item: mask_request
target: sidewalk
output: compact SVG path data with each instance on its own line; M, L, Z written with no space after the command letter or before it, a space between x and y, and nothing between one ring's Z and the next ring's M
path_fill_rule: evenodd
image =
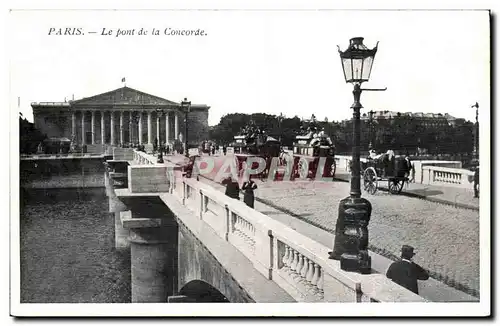
M400 195L416 198L429 201L453 206L459 208L469 209L479 211L479 198L474 198L474 194L473 189L419 184L417 183L404 184L405 185ZM350 173L342 169L337 169L335 176L336 181L350 182ZM186 159L184 156L178 155L171 155L163 157L174 164L178 164ZM387 182L378 182L379 190L388 191ZM213 173L206 176L212 178L216 175ZM216 155L215 157L222 158Z
M415 183L405 184L401 194L402 195L417 198L443 204L451 205L460 208L479 210L479 198L474 198L474 193L473 189L468 189L464 188L428 185ZM338 170L336 174L336 178L342 181L349 182L351 174L343 170ZM378 185L381 190L388 191L387 182L379 181Z

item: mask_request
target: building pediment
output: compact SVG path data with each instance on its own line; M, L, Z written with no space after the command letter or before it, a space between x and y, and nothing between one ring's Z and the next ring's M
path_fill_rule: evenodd
M160 97L149 94L127 87L123 87L112 91L70 102L71 106L112 106L116 105L123 106L171 106L178 106L179 104Z

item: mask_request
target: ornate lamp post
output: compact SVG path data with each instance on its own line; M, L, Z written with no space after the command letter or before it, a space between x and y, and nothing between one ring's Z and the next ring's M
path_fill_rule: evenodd
M373 141L372 143L373 137L373 133L374 135L373 128L373 116L375 112L372 110L371 110L368 112L369 116L369 149L372 149L373 147Z
M282 123L284 118L281 112L280 113L280 114L278 118L279 128L279 140L281 144L282 141Z
M187 101L187 98L183 98L185 99L181 102L181 105L182 109L185 114L185 125L184 146L185 156L188 157L189 157L188 146L188 114L190 110L191 106L191 101Z
M362 37L351 38L349 48L345 51L339 51L346 82L354 84L354 102L351 107L353 111L353 133L352 166L350 189L350 196L341 200L339 204L339 211L336 226L334 246L333 251L329 253L331 259L340 260L340 266L342 270L359 272L365 274L371 272L371 259L368 253L368 231L367 227L370 219L372 207L369 201L361 197L360 180L360 112L361 107L360 98L362 90L386 90L384 89L361 89L361 84L369 79L377 47L369 49L364 45Z
M156 133L158 133L157 138L158 136L158 154L157 163L164 163L163 156L163 150L161 140L161 133L159 132ZM158 108L155 110L157 114L157 130L159 131L160 129L160 125L161 117L163 116L164 112L164 110L160 108Z
M477 158L478 137L478 112L479 104L476 102L475 104L470 107L472 108L476 108L476 113L475 120L473 138L474 136L473 143L473 160L477 160L478 156Z

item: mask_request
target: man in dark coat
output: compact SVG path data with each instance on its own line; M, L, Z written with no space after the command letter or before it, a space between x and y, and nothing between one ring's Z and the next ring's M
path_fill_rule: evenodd
M250 176L247 181L243 184L242 188L244 191L244 201L247 206L251 208L254 208L254 203L255 199L254 190L257 189L257 186L253 180L252 181Z
M474 172L474 196L475 198L479 198L479 166L477 166Z
M394 282L400 285L417 294L418 294L418 284L417 280L427 280L429 277L428 273L420 266L415 263L411 261L414 255L414 248L407 245L403 245L402 248L401 260L392 263L387 271L386 276Z
M222 182L223 185L226 185L225 195L231 198L239 200L240 198L239 194L240 190L238 182L232 179L234 178L230 177L229 177L225 179Z

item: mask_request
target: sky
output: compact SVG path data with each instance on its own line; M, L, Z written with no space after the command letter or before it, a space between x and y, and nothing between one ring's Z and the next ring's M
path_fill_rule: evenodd
M369 49L379 43L370 81L363 84L364 88L388 88L385 92L363 92L361 100L365 112L372 110L443 113L470 120L475 120L475 110L469 107L478 101L482 118L489 116L490 78L489 16L487 11L334 11L328 10L284 11L33 11L11 11L9 17L10 103L12 111L19 111L32 121L31 102L58 101L88 97L122 87L121 78L126 77L126 86L177 102L186 97L194 103L210 105L209 124L215 126L226 113L263 113L310 118L313 112L318 119L342 120L351 118L352 85L345 83L337 47L346 50L350 38L361 36ZM203 29L207 36L164 36L165 28L182 29ZM49 35L49 28L82 28L84 35ZM135 30L135 35L116 37L116 29ZM142 27L150 35L136 35ZM112 30L112 35L101 35L103 30ZM160 31L160 35L151 35L153 28Z

